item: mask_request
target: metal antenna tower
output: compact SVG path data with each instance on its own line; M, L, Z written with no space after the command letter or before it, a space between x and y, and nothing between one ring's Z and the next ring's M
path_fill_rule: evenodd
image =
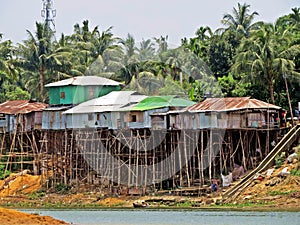
M43 9L41 11L41 15L45 20L45 22L46 26L54 32L55 32L55 28L54 17L56 17L56 11L57 10L53 9L53 0L42 0L43 2Z

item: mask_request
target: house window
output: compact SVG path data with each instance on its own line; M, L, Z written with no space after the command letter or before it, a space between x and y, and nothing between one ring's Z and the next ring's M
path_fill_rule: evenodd
M97 115L97 121L99 121L101 117L101 114L99 112Z
M94 118L92 113L89 113L88 116L88 121L92 121Z
M131 122L137 122L137 116L135 115L131 115Z
M60 98L65 99L65 92L60 92Z
M5 115L6 114L1 113L0 116L0 120L6 120Z
M91 99L95 98L95 86L91 86L89 89L89 98Z

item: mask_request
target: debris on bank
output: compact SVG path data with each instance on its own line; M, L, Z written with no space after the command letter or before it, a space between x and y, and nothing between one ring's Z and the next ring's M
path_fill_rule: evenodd
M234 203L238 204L247 203L258 203L263 204L265 203L272 204L275 206L283 206L300 207L300 146L292 148L294 152L287 156L286 153L283 153L275 159L275 165L262 173L256 175L249 187L242 192L237 198Z

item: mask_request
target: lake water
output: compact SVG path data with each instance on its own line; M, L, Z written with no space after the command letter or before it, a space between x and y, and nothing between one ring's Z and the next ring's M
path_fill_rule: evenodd
M300 225L300 212L268 212L246 211L220 211L188 210L154 210L143 209L139 210L64 210L60 211L56 210L21 210L28 213L37 213L41 215L46 215L54 217L54 218L78 225L202 225L241 225L239 224L248 225L280 225L284 224L293 225Z

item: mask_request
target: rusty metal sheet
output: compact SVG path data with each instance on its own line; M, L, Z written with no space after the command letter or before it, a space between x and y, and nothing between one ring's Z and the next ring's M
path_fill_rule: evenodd
M7 114L15 115L18 114L28 114L26 113L41 111L48 106L48 104L37 102L33 102L29 100L15 100L11 101L7 101L5 102L0 104L0 113Z
M281 107L255 99L250 99L250 97L230 97L228 98L208 98L202 102L200 102L192 106L185 108L188 111L231 111L235 110L252 109L280 109Z

